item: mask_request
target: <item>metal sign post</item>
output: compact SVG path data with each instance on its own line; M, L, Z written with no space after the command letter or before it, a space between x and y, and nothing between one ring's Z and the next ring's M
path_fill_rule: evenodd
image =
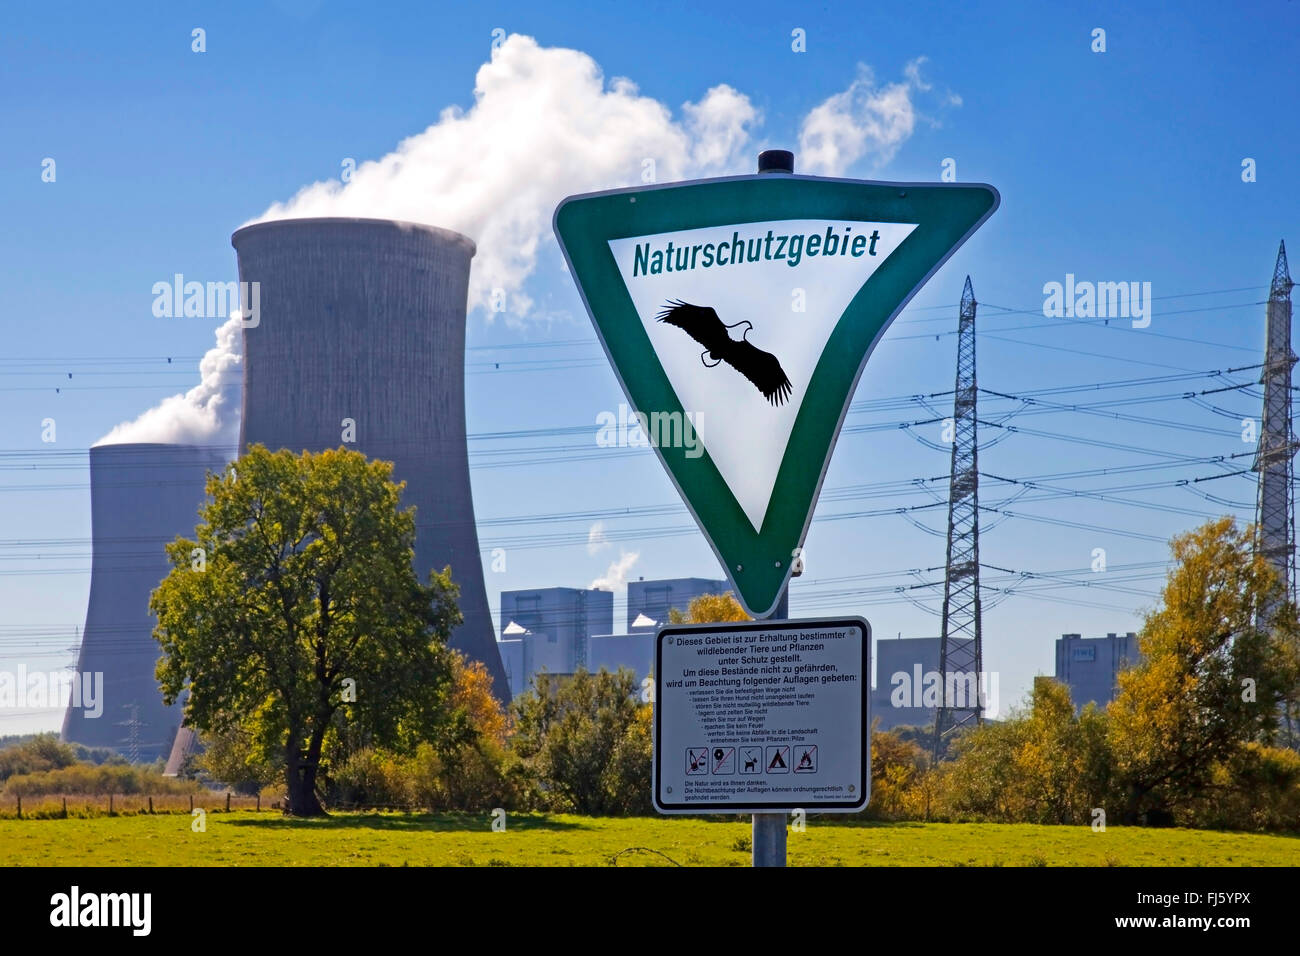
M788 582L802 562L802 547L838 435L870 354L906 303L1001 202L996 189L982 184L870 182L795 175L792 153L770 149L759 156L758 174L613 190L566 198L556 209L553 229L634 418L723 566L738 602L754 620L742 623L673 625L659 629L655 654L653 803L661 814L751 813L753 865L786 865L786 815L794 809L849 813L866 807L870 787L869 692L870 627L860 618L788 621Z
M785 867L787 863L787 813L753 813L751 817L751 861L753 867ZM788 618L789 594L787 586L781 593L777 606L769 619L783 620Z

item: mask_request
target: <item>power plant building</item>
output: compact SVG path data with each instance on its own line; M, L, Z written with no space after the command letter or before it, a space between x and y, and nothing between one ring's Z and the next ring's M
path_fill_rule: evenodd
M1080 710L1091 701L1103 708L1113 699L1117 690L1119 672L1137 663L1139 657L1137 635L1133 631L1122 634L1110 633L1104 638L1084 638L1079 634L1064 634L1056 642L1055 678L1069 687L1076 710Z
M451 646L487 666L498 698L509 699L509 682L498 651L486 595L470 485L464 406L465 331L469 269L476 246L464 235L431 226L372 219L320 218L260 222L233 234L241 282L259 284L259 324L243 330L244 378L240 447L319 451L343 446L394 463L393 480L406 482L402 505L416 507L415 569L422 581L448 564L460 590L459 605L465 620L451 638Z
M655 632L659 626L669 623L669 611L674 609L686 614L691 600L703 595L728 593L731 587L726 580L695 578L679 578L628 582L627 629L630 634Z
M534 675L544 670L551 674L571 674L588 663L588 643L596 634L608 634L613 628L613 593L604 589L547 588L502 591L500 598L500 622L502 630L498 646L507 672L511 695L516 696L528 689Z
M639 683L653 674L654 664L656 631L652 631L615 635L594 636L589 645L588 669L596 673L603 668L613 673L624 667L634 672Z
M901 726L925 727L934 724L938 704L945 689L940 670L941 638L880 639L875 642L874 653L875 683L870 698L871 718L881 731ZM963 705L983 690L986 718L996 718L999 706L997 675L954 673L950 676L951 689L946 691L957 704ZM950 641L950 647L959 658L967 642Z
M221 471L235 450L191 445L130 443L94 446L89 451L92 525L92 567L88 607L77 667L78 675L103 674L102 710L97 717L86 706L67 708L62 729L63 740L91 746L111 748L133 760L150 762L168 754L181 719L180 706L165 707L154 672L161 653L152 635L156 622L148 607L151 594L172 569L163 547L179 536L193 537L205 495L207 471Z
M554 675L570 675L580 667L589 671L630 669L640 682L653 673L655 638L659 627L668 623L671 609L687 612L691 600L700 595L727 593L730 585L724 580L695 578L629 581L627 588L627 633L613 634L613 593L599 589L547 588L501 592L499 649L507 672L512 696L528 690L534 676L543 670Z

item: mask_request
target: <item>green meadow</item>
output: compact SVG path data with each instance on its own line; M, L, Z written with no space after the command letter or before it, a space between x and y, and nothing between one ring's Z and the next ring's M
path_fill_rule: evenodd
M507 816L504 831L494 831L489 814L341 813L315 820L294 820L269 812L208 812L205 832L193 832L189 814L147 814L60 819L0 819L0 867L31 865L78 866L630 866L748 866L750 859L750 822L736 818L597 818L558 814L519 814ZM1300 862L1300 837L1196 830L1111 827L1100 833L1087 827L987 824L833 822L811 817L802 833L791 830L788 837L789 863L797 866L1293 866Z

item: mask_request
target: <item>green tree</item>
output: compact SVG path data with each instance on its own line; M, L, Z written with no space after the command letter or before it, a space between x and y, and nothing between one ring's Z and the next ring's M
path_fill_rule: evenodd
M278 761L268 760L257 745L252 733L237 723L224 722L225 732L204 734L202 741L205 748L201 754L194 755L183 765L179 776L196 777L203 773L215 780L225 784L237 793L254 794L283 777L283 770Z
M1239 760L1243 749L1252 741L1268 742L1276 733L1280 705L1295 689L1299 673L1296 664L1296 607L1284 598L1277 576L1253 547L1253 529L1241 529L1225 516L1171 541L1174 566L1168 575L1160 606L1147 616L1139 639L1140 663L1120 676L1118 695L1109 708L1118 771L1125 789L1123 812L1125 821L1169 822L1213 783L1216 767ZM1274 607L1270 626L1260 626L1261 610Z
M341 730L366 744L408 751L446 726L451 667L445 641L461 619L449 570L432 574L430 585L421 585L412 567L415 527L414 509L398 509L402 486L391 481L392 465L344 449L299 455L255 446L219 475L210 475L195 540L179 539L167 547L173 569L152 596L151 608L159 621L154 633L163 653L156 672L168 704L189 690L184 718L202 734L245 734L252 762L272 762L284 768L289 813L307 816L323 813L317 790L319 775L338 745Z
M590 814L608 814L643 808L649 793L649 704L640 704L635 695L640 690L633 672L624 668L613 674L604 669L594 674L581 669L570 677L557 677L543 672L535 676L533 686L514 702L515 751L530 766L555 807ZM645 795L638 803L637 793Z

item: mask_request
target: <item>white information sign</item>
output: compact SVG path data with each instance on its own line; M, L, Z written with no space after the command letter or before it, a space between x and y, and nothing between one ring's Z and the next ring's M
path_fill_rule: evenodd
M864 809L870 797L869 684L870 625L861 617L668 626L658 632L655 668L654 804L661 813L762 813L796 809L850 813Z

